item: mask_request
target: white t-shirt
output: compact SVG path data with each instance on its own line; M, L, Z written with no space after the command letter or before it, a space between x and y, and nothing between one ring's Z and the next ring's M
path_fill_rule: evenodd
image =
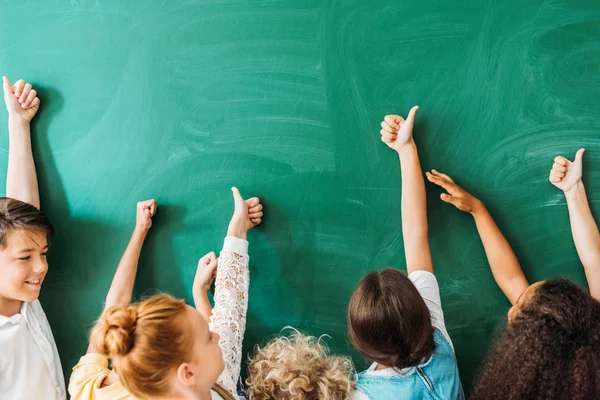
M418 290L425 302L430 312L433 327L440 330L450 345L453 346L445 325L438 282L434 274L427 271L420 270L411 273L408 277ZM366 374L376 376L400 376L410 371L412 367L400 370L392 368L388 368L380 370L375 370L377 363L373 363L368 369ZM352 400L369 400L367 396L356 389L352 396Z
M38 300L23 304L19 313L10 317L0 316L0 399L6 399L39 400L37 399L62 400L66 399L65 383L57 350L46 316Z

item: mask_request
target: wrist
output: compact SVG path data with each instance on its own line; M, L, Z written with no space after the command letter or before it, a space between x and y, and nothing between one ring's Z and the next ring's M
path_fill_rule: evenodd
M18 114L13 112L9 112L8 117L9 124L17 124L23 126L30 126L30 121L23 118Z
M139 237L145 237L149 231L150 228L144 228L146 227L136 225L134 229L133 235Z
M398 149L397 148L397 152L400 158L401 158L409 153L414 152L417 150L416 145L412 137L409 141L404 144Z
M470 211L470 213L474 216L472 217L476 217L486 211L486 208L482 201L478 200L480 199L475 199L474 205Z
M230 222L227 233L227 236L237 237L237 238L245 240L247 239L247 232L248 230L245 225L247 225L242 221L238 220L237 218L233 218Z
M583 182L580 180L574 185L569 189L564 191L564 193L567 199L574 198L578 196L584 189Z
M209 287L207 290L206 285L200 285L193 288L193 294L194 302L197 303L210 303L210 301L208 297Z

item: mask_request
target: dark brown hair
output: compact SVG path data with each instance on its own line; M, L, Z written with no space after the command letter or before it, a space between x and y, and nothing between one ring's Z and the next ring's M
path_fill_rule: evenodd
M32 205L12 198L4 197L0 197L0 248L4 248L7 243L7 239L10 233L16 230L21 229L31 231L38 231L46 234L49 242L54 232L54 228L45 214Z
M600 303L584 292L577 286L565 279L555 279L543 282L535 290L528 301L524 302L516 315L507 327L490 354L478 379L473 394L472 399L500 399L504 400L519 399L531 400L554 399L596 399L600 394Z
M404 368L418 365L433 354L435 347L430 313L422 297L411 281L401 271L394 269L385 269L379 272L372 272L360 281L353 293L349 304L347 318L349 330L349 336L352 343L361 354L370 360L389 367Z

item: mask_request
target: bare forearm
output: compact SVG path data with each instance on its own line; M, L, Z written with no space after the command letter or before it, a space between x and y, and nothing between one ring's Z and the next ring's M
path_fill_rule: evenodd
M115 305L128 305L131 301L132 295L140 254L147 232L136 228L133 233L128 245L119 263L106 299L105 309Z
M210 322L210 318L212 314L212 306L208 297L208 292L204 291L206 290L198 289L193 295L195 306L202 316L207 322Z
M592 296L596 298L600 298L600 234L591 212L583 183L579 182L565 194L569 211L570 221L573 238L577 251L584 268Z
M14 198L33 205L39 209L40 205L39 193L35 165L32 153L30 127L30 123L19 118L9 115L9 149L8 166L6 186L6 193L7 197Z
M517 258L508 242L500 230L487 209L480 201L472 213L487 256L490 267L495 280L500 288L512 304L516 302L521 293L528 287L528 283Z
M428 227L426 203L426 189L416 146L413 141L405 145L399 154L401 168L402 186L402 198L401 202L402 216L402 227L405 251L408 273L418 270L425 270L433 273L433 268L428 237Z

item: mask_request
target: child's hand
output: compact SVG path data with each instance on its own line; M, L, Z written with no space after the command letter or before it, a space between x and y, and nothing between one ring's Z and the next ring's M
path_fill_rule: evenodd
M4 98L9 115L18 117L24 121L30 122L37 112L40 105L40 100L37 96L36 90L33 90L31 84L27 83L21 79L16 82L14 86L11 85L7 77L3 77Z
M564 157L560 156L556 157L549 177L551 183L566 193L582 180L582 159L585 149L582 148L576 153L575 160L571 162Z
M409 113L406 120L402 117L398 115L389 115L385 116L384 120L381 124L381 140L391 148L395 150L399 153L406 144L410 143L413 139L412 135L414 122L416 113L419 108L418 106L414 106Z
M263 211L262 213L263 206L260 203L259 199L255 197L245 200L241 196L237 188L233 187L232 189L234 200L234 212L229 227L228 236L234 236L239 238L246 239L247 232L262 222Z
M426 175L429 181L444 188L448 193L441 194L441 199L445 202L452 204L457 208L462 211L473 213L479 209L482 205L481 201L463 189L454 182L452 178L447 175L432 169L431 173L426 171Z
M157 204L155 199L140 202L137 204L136 223L136 228L146 233L151 228L152 224L152 218L155 214L157 209Z
M216 277L217 272L218 260L214 252L210 252L200 259L197 269L193 285L193 292L197 294L203 292L208 292L213 282Z

